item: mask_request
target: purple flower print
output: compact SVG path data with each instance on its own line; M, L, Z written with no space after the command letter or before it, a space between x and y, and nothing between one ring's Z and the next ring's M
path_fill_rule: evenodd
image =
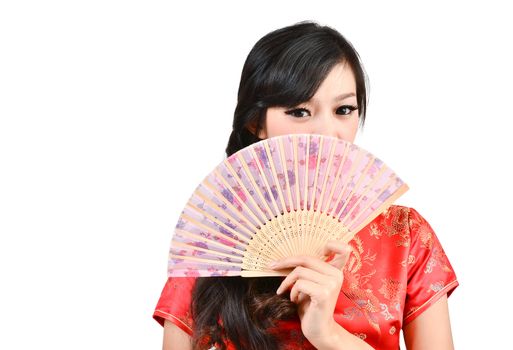
M318 148L318 143L316 142L311 142L310 145L309 150L309 154L312 155L316 155L318 152L319 146Z
M274 200L277 200L278 196L278 193L275 186L273 184L273 188L272 186L271 190ZM270 192L266 191L264 192L264 196L267 202L272 202L272 200L269 195L269 193Z
M255 147L255 150L263 168L269 167L269 165L266 151L265 150L263 147Z
M216 225L220 233L221 233L231 238L236 239L237 239L231 232L227 230L223 227L218 225Z
M177 226L176 224L176 229L183 229L185 226L186 225L186 221L184 221L181 217L178 221Z
M381 195L377 198L382 202L384 202L390 195L391 194L389 190L385 190L385 192L384 190L382 194L381 192Z
M231 192L227 189L223 189L221 193L222 193L222 194L229 202L233 204L234 202L234 198Z
M182 249L181 250L173 249L171 250L171 254L175 255L186 256L187 251ZM170 259L173 263L174 264L178 264L184 262L184 259L181 259L179 258L174 257Z
M251 169L258 170L258 167L255 159L251 159L247 164L250 170Z
M236 229L237 227L238 226L230 221L225 221L224 223L229 227L232 229Z
M207 249L209 248L207 244L203 242L194 242L190 244L200 248Z
M289 181L289 185L292 186L295 184L295 174L293 170L287 170L288 177Z

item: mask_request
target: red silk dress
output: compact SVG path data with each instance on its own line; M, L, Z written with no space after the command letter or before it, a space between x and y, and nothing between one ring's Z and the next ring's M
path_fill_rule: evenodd
M375 349L399 349L399 331L445 294L449 296L458 285L457 279L440 243L428 222L413 208L393 205L375 219L356 235L349 243L354 248L344 268L344 282L334 312L334 319L348 331L364 340ZM195 277L175 277L169 279L165 285L153 315L154 319L163 325L166 319L172 322L190 335L194 326L189 309ZM299 318L292 320L280 321L276 329L283 350L315 349L302 334ZM235 349L230 343L228 349Z

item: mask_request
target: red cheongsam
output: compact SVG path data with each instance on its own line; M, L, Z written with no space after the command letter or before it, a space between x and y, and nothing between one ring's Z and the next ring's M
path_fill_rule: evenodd
M376 349L399 349L399 331L445 294L450 295L458 285L456 276L436 236L428 222L415 209L393 205L374 220L356 235L350 243L354 250L344 268L344 282L334 312L334 318L340 325L353 334L359 337ZM195 277L177 277L168 279L154 312L153 316L162 326L166 318L186 332L192 334L193 321L189 310L192 289L195 281ZM279 337L283 350L315 349L302 335L299 318L292 320L278 322Z

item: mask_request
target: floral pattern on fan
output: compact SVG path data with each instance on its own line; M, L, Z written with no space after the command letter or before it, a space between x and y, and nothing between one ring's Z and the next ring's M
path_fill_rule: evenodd
M371 153L354 144L328 136L295 134L270 138L246 147L221 162L203 181L196 189L180 215L171 243L168 276L273 276L286 274L286 272L269 270L266 266L270 261L297 254L308 254L322 258L322 249L328 240L341 240L346 242L408 190L408 186L387 166Z

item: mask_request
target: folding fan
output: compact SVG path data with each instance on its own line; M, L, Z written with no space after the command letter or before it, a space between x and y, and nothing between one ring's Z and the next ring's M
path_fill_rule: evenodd
M408 190L408 186L388 167L378 158L354 144L328 136L295 134L270 138L248 146L224 160L211 172L195 190L180 216L171 241L168 276L238 276L250 277L287 275L285 271L274 271L268 268L269 262L288 256L304 254L322 258L324 245L330 240L350 241L353 236L387 208L396 199Z

